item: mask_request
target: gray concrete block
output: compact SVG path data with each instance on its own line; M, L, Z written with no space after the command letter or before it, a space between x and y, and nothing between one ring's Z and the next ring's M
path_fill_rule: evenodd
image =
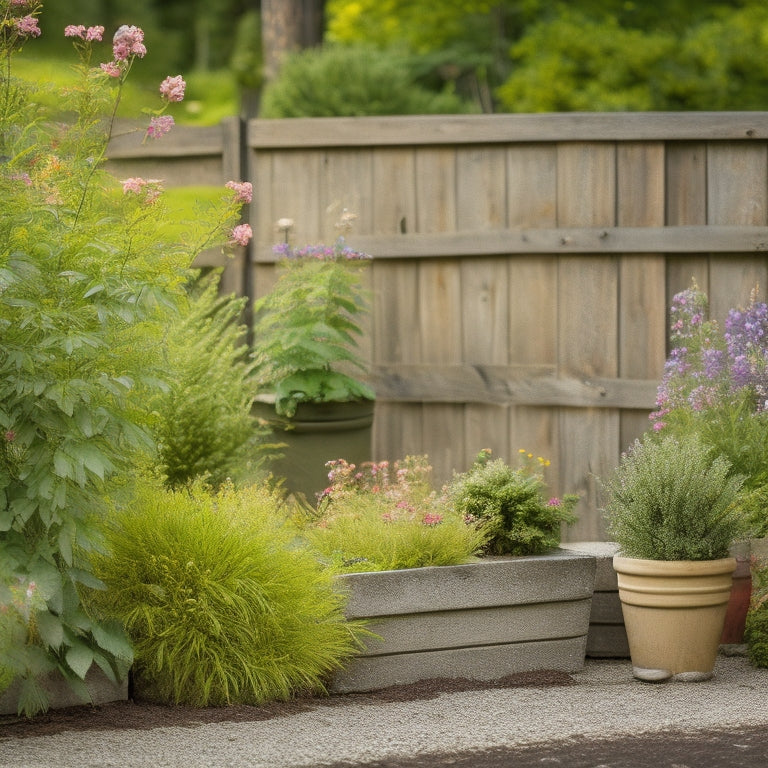
M514 604L558 601L591 598L594 586L595 558L588 554L559 549L548 555L513 558L485 558L470 564L355 574L345 574L337 577L339 587L350 595L346 611L348 618L365 618L378 616L487 607Z
M613 568L613 557L618 551L618 545L614 542L601 542L566 542L561 544L561 549L574 552L585 553L596 558L595 590L600 591L618 590L616 573Z
M56 709L87 704L97 705L115 701L128 699L128 684L127 679L117 685L111 682L97 666L93 665L86 676L85 683L90 695L90 701L84 702L74 694L64 678L58 673L50 673L43 678L42 685L48 696L50 708ZM20 682L16 681L0 695L0 715L17 714Z
M549 641L520 643L472 648L454 649L361 658L334 678L331 690L338 693L363 692L435 678L464 678L484 680L492 680L513 674L538 670L555 669L567 672L575 672L583 669L586 640L586 636Z
M339 576L339 586L349 593L348 617L369 619L368 627L381 637L367 641L366 648L335 676L331 689L339 692L366 691L429 678L452 677L492 679L518 672L552 669L570 672L583 668L594 588L595 556L560 549L541 557L491 558L464 565Z
M531 604L482 609L391 616L367 624L368 629L380 635L381 639L368 639L363 656L411 652L437 648L444 649L513 643L585 635L589 627L590 603L589 599L580 601Z

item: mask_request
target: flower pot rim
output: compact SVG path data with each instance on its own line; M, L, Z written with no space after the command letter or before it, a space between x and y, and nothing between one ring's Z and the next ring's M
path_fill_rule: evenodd
M735 557L729 557L710 560L658 560L627 557L617 553L613 558L614 571L624 573L641 575L650 573L659 574L680 575L693 573L700 574L716 574L734 572L737 562Z

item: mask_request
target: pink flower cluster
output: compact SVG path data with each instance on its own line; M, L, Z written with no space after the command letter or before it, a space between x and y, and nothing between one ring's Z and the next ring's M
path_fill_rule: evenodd
M123 194L145 195L145 202L149 204L153 203L159 196L162 191L162 180L158 179L144 179L140 177L132 177L122 181L123 189Z
M176 76L167 76L162 82L159 88L161 96L171 102L181 102L184 98L186 83L180 74Z
M252 183L248 182L242 182L230 181L226 183L225 187L235 192L235 202L249 204L252 200Z
M104 26L92 26L87 28L83 25L69 25L65 27L64 33L65 37L77 37L89 41L101 41L103 38L104 30Z
M38 20L35 16L27 15L26 16L18 18L14 20L16 31L19 35L27 37L39 37L41 33L38 24Z
M169 132L175 124L175 121L173 117L169 115L163 115L159 116L155 116L150 119L150 123L146 131L146 136L150 138L157 139L163 136Z
M137 56L141 58L146 54L147 50L143 43L144 35L143 30L135 26L122 25L115 33L113 40L113 55L116 62L120 62L128 60L132 56Z
M234 227L231 232L230 239L230 243L234 245L247 246L253 235L251 225L247 224L241 224Z

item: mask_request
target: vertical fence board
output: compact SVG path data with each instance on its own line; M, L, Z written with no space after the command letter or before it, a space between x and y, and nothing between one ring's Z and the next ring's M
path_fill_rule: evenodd
M523 256L509 258L509 362L524 369L528 366L550 369L555 375L557 362L557 325L558 313L557 290L557 257L544 255L536 258ZM557 146L549 144L542 145L527 144L507 148L508 223L511 229L518 228L556 227L557 222ZM561 493L558 483L560 468L558 428L559 422L556 409L530 406L512 406L509 410L509 443L510 461L517 462L517 450L523 449L547 458L552 463L546 479L553 482L552 493Z
M558 269L558 373L586 380L596 376L615 376L618 372L617 320L618 280L616 258L586 257L561 257ZM599 507L598 490L594 477L608 474L614 467L619 444L619 415L614 409L578 408L562 408L560 412L560 467L561 483L565 491L580 493L579 520L565 535L572 540L603 539L605 525L596 511ZM598 143L572 143L558 146L557 191L558 225L563 226L615 226L616 172L616 150L614 145Z
M765 225L768 206L768 159L765 146L744 146L734 142L725 142L717 145L710 145L708 152L708 220L710 224L745 225ZM734 255L718 255L710 257L710 311L712 316L722 323L730 306L747 304L751 289L757 285L766 286L766 259L740 258Z
M420 329L423 363L460 363L462 358L461 271L459 259L442 259L423 263L418 266ZM429 149L418 152L416 166L416 186L417 230L425 233L456 231L457 194L456 152L448 148ZM454 469L463 469L464 457L464 404L427 403L422 408L423 448L431 457L436 477L448 479Z
M633 254L619 258L619 376L631 379L660 379L663 369L666 331L665 278L665 258L661 255ZM665 153L663 143L627 142L617 148L617 222L618 226L649 227L663 226L665 217ZM625 411L620 416L620 445L623 450L649 428L648 411Z
M414 261L379 262L373 253L374 303L373 360L375 364L415 364L421 360L421 335L419 327L418 263ZM376 234L393 234L414 229L416 220L415 155L411 149L387 148L372 151L373 179L371 203L372 231ZM376 408L373 439L375 458L392 461L423 452L422 406L418 404L379 402Z
M507 264L504 258L464 260L461 265L462 337L463 362L470 364L504 364L508 363L507 342L509 333ZM506 160L503 148L485 149L471 148L458 151L456 158L456 183L457 195L456 226L457 230L480 230L504 228L506 224ZM464 407L464 430L465 442L462 469L469 465L481 449L490 448L496 456L507 456L509 448L507 424L509 407L493 406L472 403Z

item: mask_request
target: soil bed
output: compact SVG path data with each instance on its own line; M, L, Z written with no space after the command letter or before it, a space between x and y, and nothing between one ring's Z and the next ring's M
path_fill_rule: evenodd
M11 737L20 738L42 736L68 731L117 730L133 729L142 730L167 727L195 727L203 724L225 722L253 722L288 716L324 707L353 706L434 699L441 694L502 688L567 686L576 684L573 678L564 672L545 670L533 672L519 673L488 681L459 678L426 680L407 685L394 686L374 692L299 698L286 702L275 702L262 706L239 705L219 708L200 708L163 706L140 701L122 701L90 707L84 706L53 710L30 719L10 716L0 716L0 739Z

